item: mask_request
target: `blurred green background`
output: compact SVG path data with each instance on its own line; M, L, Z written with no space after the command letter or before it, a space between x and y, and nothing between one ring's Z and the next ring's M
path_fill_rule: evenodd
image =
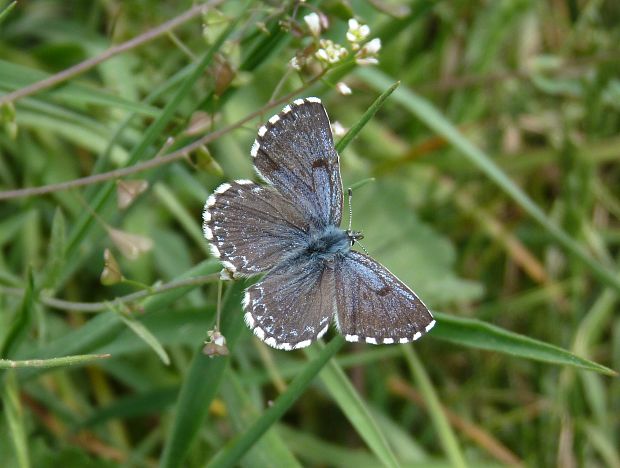
M616 0L358 1L259 2L213 1L205 3L101 0L89 1L0 2L0 461L3 466L328 466L620 466L620 384L611 369L620 369L620 322L618 318L620 218L620 4ZM207 195L223 181L254 177L249 151L259 125L298 96L320 96L332 120L357 135L340 155L344 187L354 185L353 228L365 232L364 248L412 287L438 316L438 326L418 343L400 346L342 345L333 329L325 341L304 351L278 352L259 342L243 324L240 297L244 283L223 284L221 329L228 341L229 356L206 357L201 348L215 322L219 267L201 234L201 210ZM321 62L316 51L328 47L327 39L348 49L348 55L336 63ZM360 48L346 37L351 17L370 28ZM376 64L359 64L365 40L381 38ZM375 108L376 99L398 80L401 86ZM149 160L169 154L168 160L148 166Z

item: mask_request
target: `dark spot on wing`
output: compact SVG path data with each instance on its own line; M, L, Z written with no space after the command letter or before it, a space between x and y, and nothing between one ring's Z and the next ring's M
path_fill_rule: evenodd
M384 286L383 288L377 291L377 295L382 297L387 295L388 294L392 291L392 288L389 286Z
M260 150L262 153L260 161L257 165L262 173L266 175L281 169L281 166L270 156L268 152L262 150L262 145Z
M312 167L314 169L322 167L327 168L329 168L329 164L330 165L328 160L324 158L321 158L317 159L313 162Z

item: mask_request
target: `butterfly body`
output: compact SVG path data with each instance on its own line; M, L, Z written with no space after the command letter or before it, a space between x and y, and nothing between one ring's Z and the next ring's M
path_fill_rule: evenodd
M262 280L246 289L243 304L246 323L260 339L272 347L288 350L306 347L325 333L332 319L348 341L363 341L373 344L406 343L417 339L430 330L435 323L428 309L410 289L384 267L368 256L351 249L355 242L363 236L359 232L341 229L343 196L338 154L334 147L329 120L323 106L316 97L295 100L260 128L251 152L256 171L268 184L262 186L246 179L223 184L208 198L203 215L203 230L214 254L233 277L264 274Z
M308 244L303 254L325 261L330 261L337 255L342 255L348 253L351 247L351 242L347 232L334 226L328 226L322 230L314 233L310 235Z

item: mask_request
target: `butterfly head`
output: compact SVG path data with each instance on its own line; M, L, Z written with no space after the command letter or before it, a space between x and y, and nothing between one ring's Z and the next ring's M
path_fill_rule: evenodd
M350 246L352 246L358 241L364 238L363 232L359 231L354 231L350 229L346 231L350 244Z

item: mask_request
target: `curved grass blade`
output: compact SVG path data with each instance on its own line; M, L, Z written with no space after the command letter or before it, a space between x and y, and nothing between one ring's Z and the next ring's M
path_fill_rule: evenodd
M363 400L351 383L340 366L332 359L321 373L321 379L339 407L349 420L356 431L383 465L387 467L396 467L400 465L387 441L372 417L370 411L365 405ZM311 358L317 358L319 354L317 350L312 347L305 350L307 356Z
M113 304L110 304L110 309L118 315L118 316L128 328L132 330L134 334L147 344L158 356L164 365L170 365L170 359L163 346L151 331L139 320L137 318L125 313L117 308L113 307Z
M341 152L352 140L366 124L376 113L382 106L385 101L400 85L400 81L397 81L389 86L373 103L367 110L359 121L336 143L335 147L338 152Z
M402 351L408 363L415 380L425 400L438 436L449 460L451 460L453 467L464 468L467 466L463 452L444 412L438 396L423 365L412 348L408 346L403 346Z
M7 5L1 12L0 10L0 24L4 21L5 17L10 13L17 4L16 0Z
M524 336L478 320L454 317L448 314L433 312L438 322L432 333L433 337L469 347L499 352L511 355L558 365L566 365L602 373L607 375L616 376L617 372L604 366L577 356L562 348Z

